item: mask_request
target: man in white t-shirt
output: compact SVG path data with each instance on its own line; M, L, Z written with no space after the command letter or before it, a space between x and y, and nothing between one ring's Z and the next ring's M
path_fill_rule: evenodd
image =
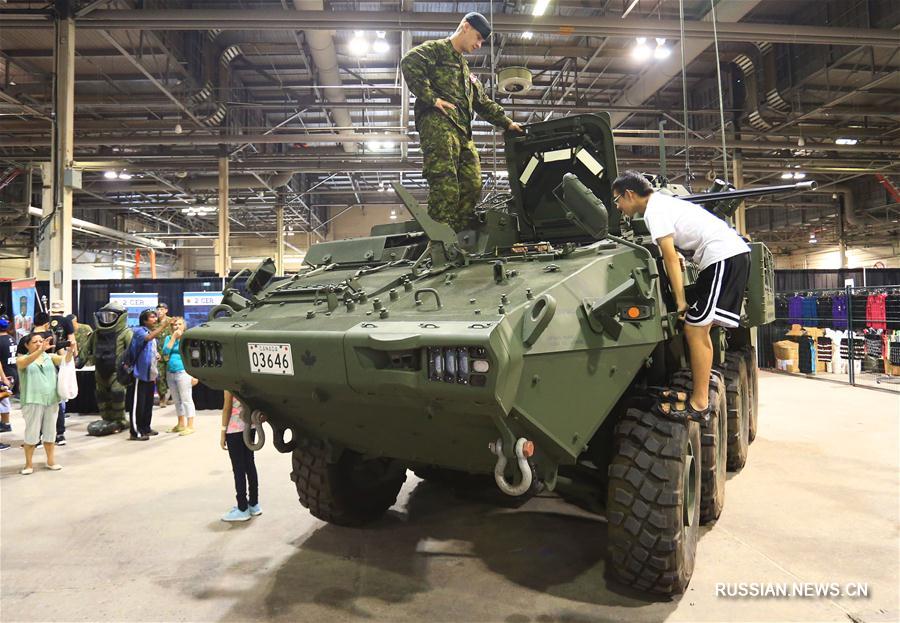
M713 324L730 328L739 326L741 307L749 276L750 248L727 223L695 204L654 191L646 178L635 171L626 171L613 182L614 203L629 218L641 213L655 243L659 245L679 315L685 322L685 335L689 348L693 382L691 397L680 395L673 405L661 405L664 412L701 420L705 419L709 412L708 395L713 353L710 331ZM688 299L685 293L678 251L691 256L700 269L699 278Z

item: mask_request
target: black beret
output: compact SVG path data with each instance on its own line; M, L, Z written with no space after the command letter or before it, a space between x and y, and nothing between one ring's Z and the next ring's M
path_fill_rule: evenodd
M490 37L492 30L489 22L482 14L475 12L471 12L465 15L464 20L467 22L480 33L483 38L486 39Z

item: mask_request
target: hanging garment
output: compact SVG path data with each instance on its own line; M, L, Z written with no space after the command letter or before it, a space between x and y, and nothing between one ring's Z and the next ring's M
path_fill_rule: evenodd
M867 297L866 314L866 323L868 327L883 330L887 328L886 321L886 301L887 295L883 293L872 294Z
M896 331L891 338L889 344L889 360L892 366L900 366L900 335Z
M817 305L817 315L820 327L828 327L832 326L833 305L832 297L827 295L823 295L818 297L816 305Z
M886 318L887 328L890 330L900 330L900 294L889 294L886 298L885 309L886 307Z
M832 360L833 352L833 343L831 338L827 336L819 336L816 341L816 345L817 361L829 362Z
M833 298L832 319L832 326L836 329L847 329L847 312L848 308L847 303L847 297L842 294L836 296Z
M864 335L866 353L863 366L863 370L879 373L884 371L884 355L885 351L884 342L884 336L881 330L875 329L867 329Z
M776 320L788 320L789 314L788 297L780 295L775 298L775 314Z
M795 295L789 299L788 306L788 322L791 324L802 324L803 318L803 296Z
M815 341L809 336L804 335L800 337L799 346L799 368L802 373L811 374L816 374L816 367L815 363L816 359Z
M854 294L851 294L850 307L851 305L852 321L853 326L852 328L861 330L866 327L866 315L868 298L867 294Z
M802 304L802 317L803 315L802 325L809 327L818 327L817 314L817 298L812 296L803 297Z

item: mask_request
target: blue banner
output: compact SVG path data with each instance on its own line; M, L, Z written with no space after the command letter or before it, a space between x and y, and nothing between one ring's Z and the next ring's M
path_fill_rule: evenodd
M184 316L186 327L190 328L207 321L210 310L215 306L222 302L223 295L219 292L186 292L183 294L184 312Z
M139 317L142 311L151 308L155 310L158 300L158 294L154 293L110 293L110 302L116 302L125 307L128 312L128 327L135 327L139 326Z

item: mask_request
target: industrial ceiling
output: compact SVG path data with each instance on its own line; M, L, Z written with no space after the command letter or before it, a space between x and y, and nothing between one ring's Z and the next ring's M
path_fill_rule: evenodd
M900 4L894 0L720 1L712 14L710 0L551 0L543 15L535 16L535 3L516 0L481 2L289 0L246 1L102 0L72 3L76 12L75 159L85 169L82 190L76 193L74 215L78 219L168 242L216 234L217 158L230 157L231 235L270 235L275 231L275 202L285 203L285 225L316 240L328 236L334 219L359 206L400 207L385 183L401 179L421 201L427 196L409 97L397 67L404 48L449 34L464 13L476 9L493 20L496 36L470 59L473 70L519 123L585 112L609 112L616 132L618 167L658 172L662 132L668 179L702 190L716 177L735 178L734 160L741 162L744 186L782 183L782 178L817 180L819 193L748 201L747 232L782 253L805 248L814 233L818 245L834 244L841 229L849 246L896 244L900 225ZM27 173L50 156L54 68L52 2L0 0L0 220L1 247L31 247L36 227L10 228L24 184L37 196L41 179ZM506 190L502 136L480 120L475 126L487 192ZM533 85L515 94L500 93L496 75L508 67L527 67ZM76 246L101 247L122 241L75 234ZM639 36L650 49L639 61Z

